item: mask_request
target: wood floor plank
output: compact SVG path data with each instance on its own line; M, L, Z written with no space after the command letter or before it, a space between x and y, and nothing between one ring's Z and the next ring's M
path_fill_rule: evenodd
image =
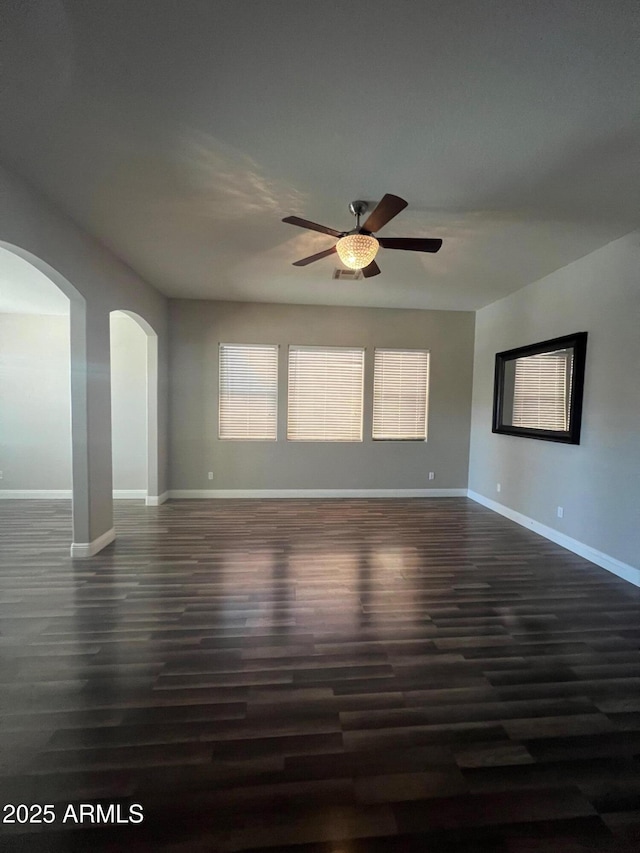
M0 796L3 802L54 803L59 812L68 803L142 803L146 820L139 826L2 825L2 851L232 851L319 853L437 850L441 853L607 852L636 850L640 789L640 590L467 499L455 499L244 500L178 501L150 508L137 501L115 502L117 541L89 561L69 560L70 504L64 501L2 501L0 522Z

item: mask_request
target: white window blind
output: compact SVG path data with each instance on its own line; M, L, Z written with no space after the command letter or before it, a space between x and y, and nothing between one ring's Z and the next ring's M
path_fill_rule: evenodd
M219 438L235 440L277 440L277 389L278 347L274 345L254 345L220 344L219 349Z
M429 352L420 350L375 349L374 366L373 439L400 440L427 440L427 421L429 366Z
M327 348L290 346L289 351L288 380L288 405L287 436L289 440L314 441L362 441L364 352L363 348Z
M513 425L517 426L562 431L569 429L568 419L570 384L570 378L572 371L572 355L564 350L551 353L545 353L517 359L515 367L515 377L513 411Z

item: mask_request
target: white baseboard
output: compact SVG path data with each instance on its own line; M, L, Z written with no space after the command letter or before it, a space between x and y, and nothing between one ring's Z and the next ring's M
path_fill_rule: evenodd
M70 500L72 497L72 490L34 490L12 489L0 490L0 499L21 499L36 500L65 499Z
M10 489L8 490L0 490L0 499L27 499L31 500L38 499L46 500L55 499L72 499L72 490L32 490ZM113 499L144 499L148 496L146 490L113 490Z
M527 528L532 530L547 539L601 567L636 586L640 586L640 569L634 567L591 547L510 508L469 489L468 497L482 505Z
M169 491L169 497L180 499L231 499L238 498L242 499L299 498L425 498L448 497L467 497L467 489L325 489L293 489L259 490L226 489L208 490L185 490L179 489Z
M162 504L167 501L170 495L169 491L165 491L165 492L157 496L146 496L145 502L147 506L158 506Z
M115 528L112 528L91 542L85 543L72 543L70 553L72 558L78 559L91 557L99 552L109 544L114 541L116 537Z

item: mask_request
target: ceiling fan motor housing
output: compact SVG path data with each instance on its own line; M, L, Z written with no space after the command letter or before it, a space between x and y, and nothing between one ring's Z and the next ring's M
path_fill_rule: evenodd
M364 214L368 208L368 202L361 200L357 200L349 203L349 210L354 216L359 217Z

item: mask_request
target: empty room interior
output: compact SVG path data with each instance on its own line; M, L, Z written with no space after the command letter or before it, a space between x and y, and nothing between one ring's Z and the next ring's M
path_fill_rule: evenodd
M92 851L346 853L631 853L640 849L640 11L636 0L386 2L179 0L4 0L0 13L0 850L30 853Z

